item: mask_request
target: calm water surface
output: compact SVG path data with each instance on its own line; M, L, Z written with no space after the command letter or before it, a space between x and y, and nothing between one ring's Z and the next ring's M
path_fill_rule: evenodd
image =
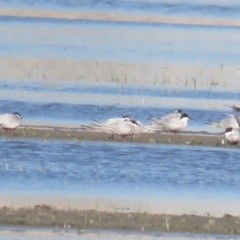
M53 93L67 93L90 94L112 95L125 96L145 96L158 97L181 98L197 99L222 100L237 100L240 98L240 94L238 90L234 91L230 91L214 89L197 89L186 87L169 87L165 86L160 83L156 85L150 86L141 86L132 84L114 83L90 83L88 84L80 82L74 81L64 81L60 82L56 81L48 81L44 80L40 81L22 80L11 80L0 80L0 91L8 90L21 91L23 94L31 91Z
M82 231L70 230L66 231L65 229L38 228L37 228L13 227L0 227L0 233L4 233L9 235L6 237L0 237L4 240L11 239L18 239L22 240L31 238L35 240L42 239L50 239L55 238L63 240L68 239L90 239L94 240L96 239L100 240L123 239L130 239L134 240L141 239L152 240L159 239L163 240L166 239L170 239L189 240L196 239L200 240L201 239L208 240L223 239L221 240L230 239L234 240L236 239L240 239L238 236L228 235L206 234L193 234L171 233L158 233L152 232L144 233L146 232L128 231L110 231L92 230ZM9 234L10 230L12 232ZM48 235L49 237L45 236Z
M221 64L238 66L240 49L239 36L239 29L236 27L201 27L197 26L162 24L126 23L122 22L118 23L112 22L68 20L56 20L49 19L41 20L33 18L28 19L22 18L5 18L0 18L1 27L0 32L1 36L0 43L0 55L5 56L46 58L72 59L102 61L133 62L165 64L172 63L190 64L194 63L199 64L205 64L215 66L220 66Z
M219 1L215 0L192 1L188 0L172 0L168 1L164 0L119 0L115 1L101 0L83 0L80 2L76 0L64 0L60 1L56 0L49 1L43 0L38 1L30 0L26 1L22 0L13 0L9 1L1 1L0 4L2 6L20 7L37 8L55 9L74 10L82 10L113 11L143 13L157 14L176 15L186 15L190 16L195 15L201 16L222 17L231 17L240 18L240 5L237 0L223 0Z
M162 193L166 196L167 193L176 195L185 193L196 196L203 196L207 193L226 194L236 194L238 197L240 190L240 180L239 175L240 167L240 163L236 157L239 153L239 149L185 146L117 143L95 142L79 142L27 140L1 139L0 150L1 157L0 168L1 192L30 191L62 191L94 193L98 193L103 192L107 194L126 194L130 196L133 194L149 194L157 196Z
M91 230L83 231L79 232L75 230L56 229L46 228L36 228L14 227L10 227L1 227L0 234L9 233L11 230L11 234L6 237L1 236L1 239L12 239L10 240L17 239L24 240L30 237L35 240L42 239L50 239L55 238L63 240L68 239L90 239L94 240L96 239L100 240L102 239L106 240L115 239L126 239L139 240L137 239L147 240L151 239L152 240L158 239L163 240L167 240L171 239L176 240L190 240L194 239L203 240L211 240L220 239L224 240L227 239L236 240L240 238L238 236L230 235L202 234L198 234L166 233L158 233L152 232L144 233L146 232L128 231L111 231Z

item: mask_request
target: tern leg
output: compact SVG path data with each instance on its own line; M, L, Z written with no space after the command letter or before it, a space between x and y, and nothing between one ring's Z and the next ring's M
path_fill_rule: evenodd
M123 141L126 141L125 136L121 136Z
M133 139L137 139L139 137L139 133L135 134L136 133L132 134L133 138Z
M7 128L6 130L8 135L10 136L12 133L12 129Z
M13 135L12 129L9 129L11 135Z
M167 131L167 135L170 135L172 138L174 134L168 130Z
M109 139L114 139L114 134L112 133L110 137L109 135Z

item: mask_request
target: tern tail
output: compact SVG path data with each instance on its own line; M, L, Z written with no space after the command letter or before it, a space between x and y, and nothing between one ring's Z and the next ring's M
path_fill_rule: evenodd
M220 122L214 121L209 120L209 122L205 123L207 125L211 127L218 127L222 128L222 126L218 123Z
M224 105L228 107L232 108L236 107L234 105L232 106L225 104Z

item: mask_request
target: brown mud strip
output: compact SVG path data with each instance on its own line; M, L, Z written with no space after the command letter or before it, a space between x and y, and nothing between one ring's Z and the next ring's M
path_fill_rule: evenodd
M7 133L7 132L1 129L0 134L1 137L10 138L14 137L29 138L33 138L40 139L46 141L52 139L57 139L68 140L76 142L83 141L100 141L123 142L148 143L155 144L174 144L191 145L214 146L220 146L224 147L229 146L224 139L222 135L214 135L191 133L188 134L184 133L177 135L173 134L169 135L165 133L142 133L139 135L128 137L123 139L115 134L114 139L109 139L109 135L105 133L92 131L87 131L79 129L67 128L49 127L51 128L42 127L44 128L36 127L23 127L15 130L11 133Z
M0 210L0 225L13 225L36 226L47 226L83 229L96 229L111 230L116 229L148 231L156 231L183 232L206 233L231 234L240 234L240 218L231 216L232 215L226 214L219 218L209 216L187 215L181 215L179 216L175 215L155 214L131 212L124 213L114 212L100 212L96 210L74 210L76 209L63 210L47 205L36 205L32 208L24 208L14 209L6 207L2 207Z

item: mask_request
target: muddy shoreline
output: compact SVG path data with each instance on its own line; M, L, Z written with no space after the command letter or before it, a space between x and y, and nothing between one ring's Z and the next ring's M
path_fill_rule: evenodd
M219 218L209 216L185 215L186 214L179 216L175 215L155 214L131 212L127 213L110 212L102 212L95 210L78 210L74 209L64 210L58 209L49 205L36 205L32 208L24 208L14 209L3 206L0 210L0 225L11 225L32 226L55 227L64 227L68 229L73 228L82 230L80 229L124 230L151 231L164 232L178 232L205 233L228 234L240 234L240 221L239 217L234 217L226 213L223 217Z
M76 142L83 141L96 141L119 142L129 142L140 143L163 144L180 144L185 145L220 146L224 147L228 146L222 135L216 135L205 132L200 133L188 132L184 132L179 135L168 135L162 132L160 133L142 133L137 136L129 137L124 140L120 137L116 135L113 139L109 139L109 135L105 133L93 131L79 129L67 128L62 128L58 127L54 128L50 127L22 127L15 130L12 134L9 134L1 128L0 132L0 136L4 138L14 138L12 137L21 138L28 138L39 139L45 141L52 139L59 140L68 140Z

